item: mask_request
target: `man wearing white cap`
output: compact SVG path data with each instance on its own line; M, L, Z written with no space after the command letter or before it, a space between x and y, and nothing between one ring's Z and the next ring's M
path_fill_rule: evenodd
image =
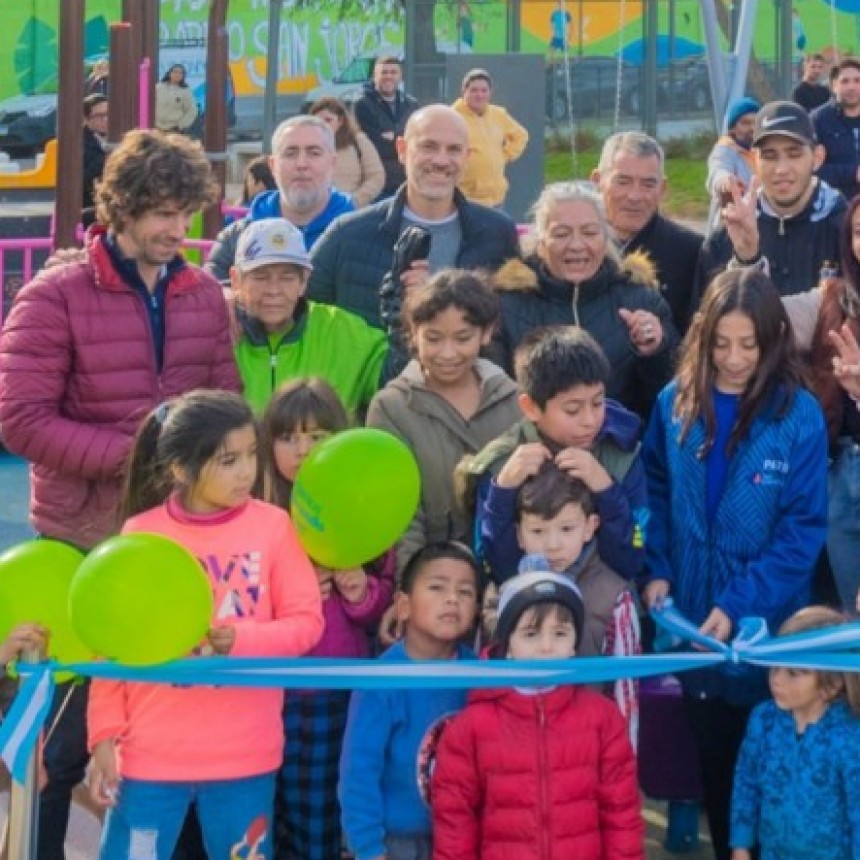
M256 411L262 412L275 390L285 381L302 376L323 376L336 391L350 414L361 413L378 389L380 375L388 350L385 335L356 316L333 306L307 301L304 296L312 266L301 232L284 218L271 218L249 223L239 237L234 265L230 268L230 278L235 300L235 313L242 333L235 346L235 356L243 382L245 395Z

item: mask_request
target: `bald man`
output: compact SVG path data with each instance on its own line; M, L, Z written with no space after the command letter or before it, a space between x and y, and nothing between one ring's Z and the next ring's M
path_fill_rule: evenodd
M495 269L519 252L514 222L502 213L468 201L457 188L462 177L468 153L468 130L463 118L446 105L430 105L412 114L396 144L398 157L405 170L406 180L393 197L358 212L336 218L311 250L313 268L307 296L314 301L332 304L361 316L372 325L383 328L379 306L379 289L385 276L392 271L395 244L409 226L421 227L430 234L429 254L411 260L404 271L397 273L404 288L414 287L440 269L448 267Z

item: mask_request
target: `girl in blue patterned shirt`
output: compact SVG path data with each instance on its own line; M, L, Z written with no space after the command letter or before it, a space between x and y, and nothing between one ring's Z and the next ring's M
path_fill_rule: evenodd
M809 604L813 571L825 540L827 501L827 441L822 409L804 385L804 371L795 349L791 325L774 285L766 275L748 268L725 271L710 284L685 339L676 378L659 394L643 444L650 514L646 552L647 583L643 595L649 609L671 594L676 607L704 634L724 642L730 639L743 617L762 616L773 631L796 611ZM765 673L758 668L733 666L682 673L685 707L696 739L707 814L716 860L729 860L729 814L734 766L752 707L768 697Z
M753 710L741 749L734 779L731 827L732 860L750 860L752 848L759 847L760 860L852 860L860 857L860 743L860 679L856 674L777 667L770 670L769 683L774 698ZM845 618L835 610L814 605L795 614L779 630L780 635L841 625Z

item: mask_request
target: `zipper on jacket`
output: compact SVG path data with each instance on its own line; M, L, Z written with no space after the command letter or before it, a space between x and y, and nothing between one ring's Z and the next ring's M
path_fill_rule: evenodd
M536 695L535 700L537 709L539 742L539 778L540 812L541 846L541 857L545 860L550 860L551 856L550 848L548 803L546 782L549 774L548 768L549 764L546 743L546 714L542 696Z
M270 384L271 394L273 395L276 390L277 384L277 351L272 349L271 344L269 344L270 358Z
M784 237L785 233L785 219L784 217L780 217L779 230L779 235Z
M579 327L580 323L578 313L578 301L580 288L580 284L576 284L574 288L573 298L572 303L572 308L574 319L575 325Z

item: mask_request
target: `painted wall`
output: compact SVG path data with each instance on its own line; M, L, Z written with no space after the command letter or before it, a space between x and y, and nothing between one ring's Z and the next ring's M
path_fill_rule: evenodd
M281 92L296 94L331 79L356 55L403 51L403 29L400 0L362 0L360 10L343 16L341 0L308 0L300 10L295 0L286 0L281 32ZM0 0L3 26L0 30L0 99L21 93L57 91L58 0ZM565 0L570 17L569 41L570 53L615 55L622 49L634 62L642 35L642 4L639 0ZM503 0L438 0L435 17L437 45L448 52L496 53L505 49L506 4ZM238 95L261 94L264 85L268 0L231 0L229 26L231 68ZM805 50L830 51L837 38L842 53L860 51L860 0L795 0L798 34L803 34ZM205 38L208 0L161 0L161 40ZM546 53L550 36L550 16L557 6L555 0L522 0L522 50L529 53ZM119 18L121 6L119 0L88 0L85 51L91 59L107 53L109 23ZM704 40L697 0L675 0L675 44L682 56L700 52ZM761 0L754 45L759 58L773 57L776 34L773 0ZM669 34L668 2L660 2L660 33Z

